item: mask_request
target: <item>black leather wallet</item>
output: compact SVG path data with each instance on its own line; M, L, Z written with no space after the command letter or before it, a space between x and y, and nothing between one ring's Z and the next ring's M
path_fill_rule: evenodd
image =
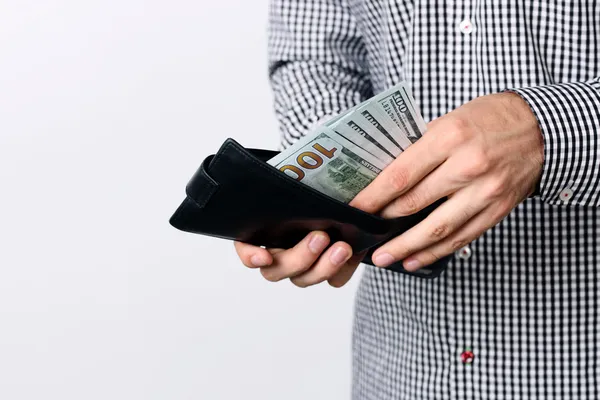
M413 215L394 219L385 219L359 210L321 193L289 177L265 162L279 153L273 151L257 149L246 149L232 139L227 139L216 154L205 159L186 187L186 198L170 219L171 225L183 231L233 240L274 248L291 248L311 231L321 230L330 234L332 244L340 240L347 242L356 253L368 251L363 263L372 264L371 255L380 245L404 232L424 219L442 200ZM414 273L405 272L400 261L387 268L393 271L429 278L438 277L447 265L450 257L445 257L434 264Z

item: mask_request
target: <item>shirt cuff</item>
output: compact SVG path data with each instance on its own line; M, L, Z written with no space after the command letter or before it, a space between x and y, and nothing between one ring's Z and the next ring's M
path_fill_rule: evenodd
M537 118L542 133L544 145L544 160L542 176L535 194L540 196L541 200L550 205L564 205L599 206L600 188L600 80L511 89L510 91L520 95L528 104Z

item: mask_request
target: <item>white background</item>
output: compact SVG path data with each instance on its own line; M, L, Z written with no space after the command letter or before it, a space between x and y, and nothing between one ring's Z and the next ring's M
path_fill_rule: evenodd
M0 399L105 399L345 399L350 393L350 338L355 280L341 291L324 286L301 291L287 282L272 284L262 280L259 272L246 270L237 260L230 242L177 232L167 220L183 198L185 185L203 158L214 152L228 136L249 147L277 148L279 143L267 78L266 49L267 0L197 1L85 0L0 0Z

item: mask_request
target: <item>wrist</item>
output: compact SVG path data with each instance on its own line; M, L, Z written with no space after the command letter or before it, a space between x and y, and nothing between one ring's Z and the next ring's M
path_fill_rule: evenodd
M540 191L541 179L544 162L544 137L538 120L534 112L530 106L518 93L512 91L508 91L501 94L505 97L508 111L512 115L512 119L518 127L518 130L531 138L531 160L538 168L539 172L536 177L534 186L531 189L528 197L533 197L540 196Z

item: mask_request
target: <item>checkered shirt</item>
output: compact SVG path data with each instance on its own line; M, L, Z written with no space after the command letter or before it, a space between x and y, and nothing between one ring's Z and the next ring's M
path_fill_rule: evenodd
M512 88L526 100L539 121L544 141L544 164L538 195L523 202L499 224L456 253L446 272L439 279L427 280L366 266L357 294L353 338L353 399L600 399L600 213L600 1L590 0L405 0L271 0L269 50L271 79L283 147L290 145L318 123L405 79L409 84L426 121L434 119L479 96Z

